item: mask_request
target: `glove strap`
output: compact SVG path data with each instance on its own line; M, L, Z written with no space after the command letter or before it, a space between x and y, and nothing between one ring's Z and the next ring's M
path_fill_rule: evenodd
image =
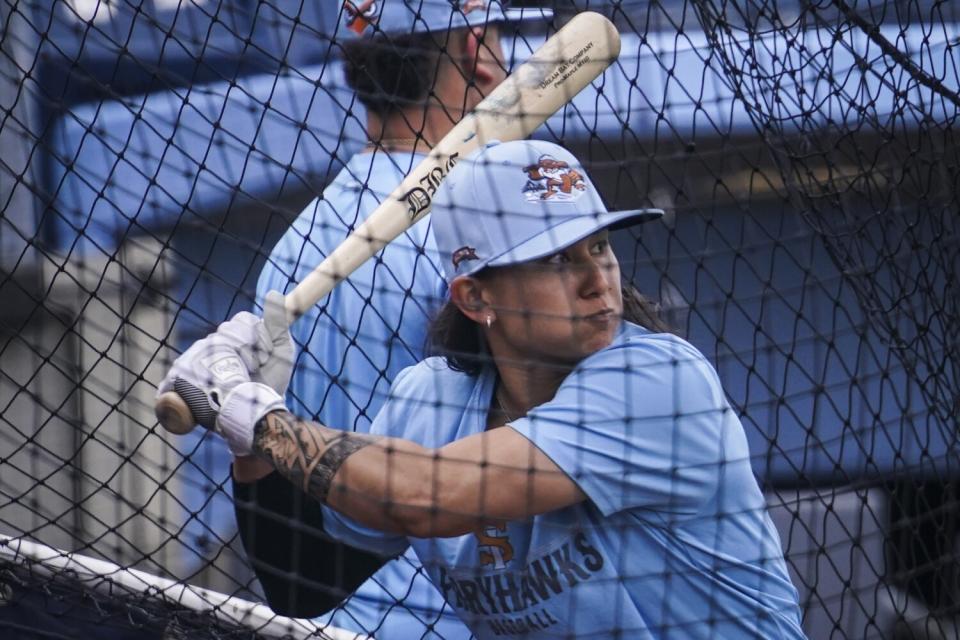
M249 455L252 451L253 432L257 423L269 412L286 408L283 398L270 386L256 382L248 382L237 385L223 400L216 422L216 430L226 439L231 450L236 455Z

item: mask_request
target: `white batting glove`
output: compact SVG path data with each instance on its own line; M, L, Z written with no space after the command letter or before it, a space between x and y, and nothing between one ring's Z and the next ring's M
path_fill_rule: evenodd
M241 312L219 326L215 335L222 339L222 343L232 347L243 362L251 380L265 383L271 387L281 396L285 394L292 374L294 348L286 318L283 295L275 291L267 293L264 303L264 313L262 318L248 312Z
M195 343L176 359L159 386L157 394L173 391L182 397L189 407L197 423L212 430L222 401L237 385L250 381L250 375L247 367L230 340L214 332Z
M226 397L237 385L248 382L264 383L280 397L285 393L292 373L294 348L287 324L282 293L272 291L266 295L263 319L247 312L241 312L219 326L217 331L196 342L176 360L158 388L158 395L173 390L185 400L198 424L215 430L217 416Z
M263 383L247 382L238 385L226 396L221 405L216 422L216 430L226 441L232 453L236 456L246 456L252 453L253 434L257 423L269 412L286 408L283 398L271 387Z
M160 386L160 393L169 390L176 391L187 404L198 423L222 436L235 456L246 456L252 453L253 433L257 422L270 411L285 408L283 397L267 384L252 381L240 357L221 335L214 333L192 345L175 363Z

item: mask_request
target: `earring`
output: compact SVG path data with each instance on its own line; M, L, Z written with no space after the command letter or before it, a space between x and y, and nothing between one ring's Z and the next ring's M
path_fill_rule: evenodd
M487 315L486 318L486 325L488 330L491 328L493 320L491 315Z

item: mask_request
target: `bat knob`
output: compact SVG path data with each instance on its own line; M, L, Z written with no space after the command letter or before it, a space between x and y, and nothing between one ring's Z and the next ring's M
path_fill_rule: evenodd
M176 392L167 392L160 395L155 404L155 415L162 426L169 432L179 435L189 434L197 423L189 407Z

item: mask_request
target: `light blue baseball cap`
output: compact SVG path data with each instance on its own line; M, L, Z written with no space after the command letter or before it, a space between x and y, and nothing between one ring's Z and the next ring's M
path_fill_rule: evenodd
M642 209L609 211L578 160L563 147L546 141L524 140L503 143L492 141L459 161L451 170L433 197L431 223L440 254L445 277L449 284L458 276L473 274L485 268L523 263L553 254L604 228L620 228L660 218L664 212L659 209Z
M478 26L490 23L536 20L549 20L553 15L552 10L536 8L507 8L508 0L343 0L338 35L351 35L357 37L367 37L379 34L397 35L441 31Z

